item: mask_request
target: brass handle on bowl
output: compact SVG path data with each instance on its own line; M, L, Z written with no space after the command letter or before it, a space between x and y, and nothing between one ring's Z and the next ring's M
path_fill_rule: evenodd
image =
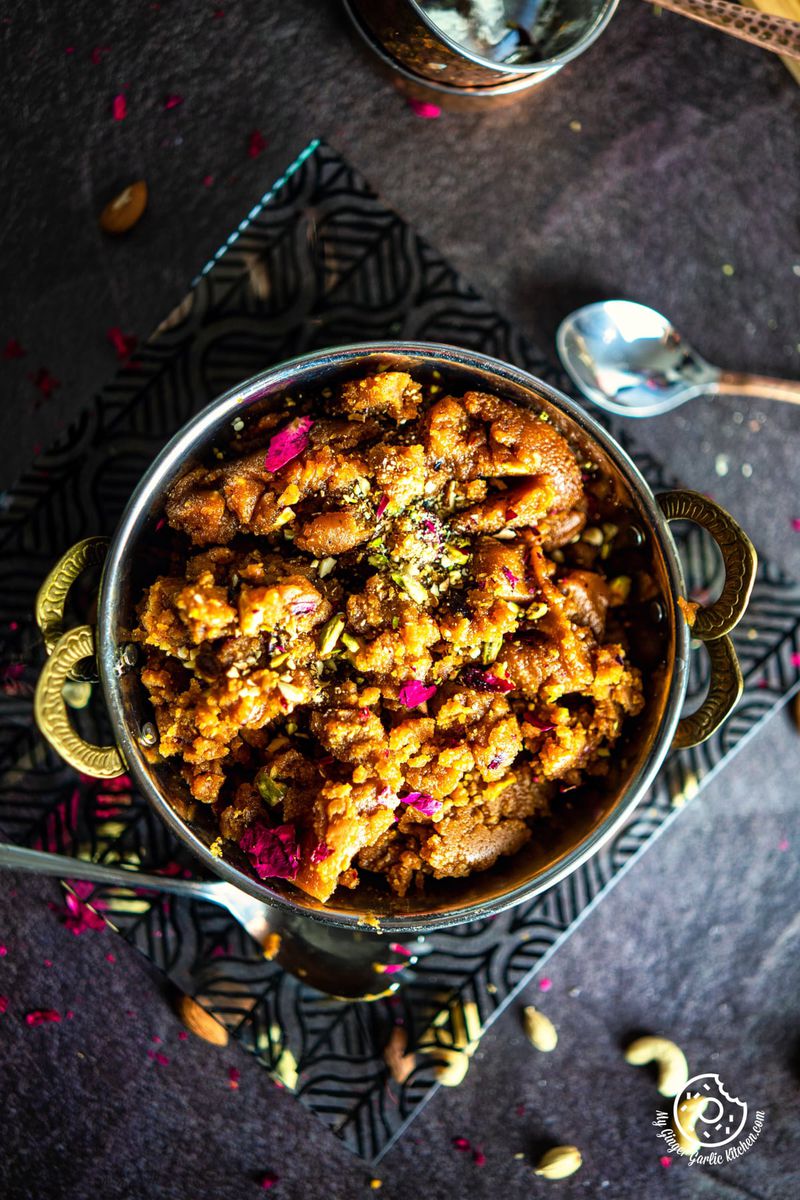
M54 750L75 769L98 778L112 778L125 773L126 766L116 746L99 747L87 742L72 728L62 690L67 680L75 678L75 668L80 661L95 655L95 638L93 629L86 624L62 633L64 608L70 587L86 567L103 563L109 543L107 538L93 537L77 543L66 552L48 575L37 594L35 614L49 656L38 679L34 699L34 717L39 730Z
M673 748L687 748L703 742L719 728L739 700L743 687L741 671L729 633L738 623L746 610L756 573L757 554L748 536L725 510L703 494L687 490L678 490L659 494L656 499L667 520L690 520L704 528L715 540L722 555L725 571L725 580L721 594L712 604L698 608L691 630L693 636L704 642L710 659L711 675L708 693L699 710L680 719L673 743Z

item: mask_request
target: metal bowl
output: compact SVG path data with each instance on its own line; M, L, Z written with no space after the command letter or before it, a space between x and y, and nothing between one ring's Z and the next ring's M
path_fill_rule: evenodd
M363 29L368 30L394 61L417 77L433 82L469 88L504 84L544 72L552 73L588 49L604 30L616 10L618 0L549 0L552 17L543 29L537 61L521 64L496 62L455 41L440 29L417 0L344 0L349 16Z
M68 553L42 588L38 615L52 652L38 684L35 710L42 732L66 760L87 773L109 776L128 768L155 811L207 869L287 914L350 930L366 925L397 936L487 917L535 896L576 869L623 824L648 788L672 744L689 745L705 739L723 721L741 693L741 675L727 634L744 613L755 569L755 555L749 540L725 512L697 493L671 492L656 498L632 461L608 433L569 398L523 371L481 354L440 345L392 342L357 345L310 354L271 369L217 399L186 424L158 456L138 484L108 549L100 588L97 630L84 625L55 639L68 585L88 555L103 556L102 539L90 539ZM362 884L355 893L340 888L325 905L283 881L261 882L235 844L217 858L210 849L219 832L211 810L194 801L170 761L161 759L154 744L148 700L139 679L129 639L142 589L168 567L169 548L175 536L162 518L166 493L177 478L231 438L233 419L275 407L287 390L314 391L386 367L410 372L423 381L437 370L454 393L475 387L542 410L580 453L596 461L615 489L617 499L633 513L636 548L657 585L660 597L642 611L640 632L646 651L647 704L644 712L629 724L615 752L615 772L603 784L563 797L559 818L513 857L500 859L491 870L460 880L432 881L425 894L398 899L378 882ZM717 539L726 567L726 584L718 601L697 612L691 635L706 642L712 665L710 693L698 712L680 720L686 688L690 633L677 602L684 593L683 574L668 522L675 518L696 520ZM71 729L60 691L65 678L78 661L94 651L117 746L91 748Z

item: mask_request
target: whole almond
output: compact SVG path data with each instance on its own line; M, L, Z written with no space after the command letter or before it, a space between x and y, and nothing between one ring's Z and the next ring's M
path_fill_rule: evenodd
M105 206L100 215L99 222L101 228L104 232L117 235L127 232L139 221L145 210L148 198L147 185L142 179L129 185Z
M228 1032L212 1015L193 999L186 994L182 994L176 1004L177 1015L188 1030L196 1036L214 1045L223 1046L227 1045L229 1038Z
M523 1011L523 1022L526 1035L533 1046L543 1052L549 1052L555 1049L558 1041L558 1034L551 1020L533 1006L526 1006Z

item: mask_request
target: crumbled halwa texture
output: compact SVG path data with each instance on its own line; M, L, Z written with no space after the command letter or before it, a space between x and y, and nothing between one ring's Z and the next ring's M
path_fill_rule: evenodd
M230 458L192 469L173 487L165 507L168 524L190 542L180 574L156 579L141 601L136 637L146 649L142 679L153 703L162 756L175 761L196 800L214 806L222 837L240 844L261 878L284 878L323 901L339 886L357 888L361 872L378 873L401 896L433 879L468 876L521 849L537 827L587 775L603 775L625 719L643 708L640 672L628 662L622 614L629 590L605 579L605 533L592 525L609 487L591 463L582 463L544 415L488 394L447 395L439 385L423 386L404 373L390 371L348 383L322 398L291 397L287 414L256 418L234 439Z

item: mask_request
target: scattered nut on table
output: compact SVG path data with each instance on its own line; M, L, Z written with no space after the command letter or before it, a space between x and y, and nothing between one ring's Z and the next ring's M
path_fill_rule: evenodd
M566 1178L575 1173L582 1166L582 1157L578 1147L571 1145L556 1146L545 1153L534 1170L534 1174L541 1177L554 1180Z
M227 1045L229 1040L228 1031L206 1010L192 998L183 993L176 1002L176 1012L182 1022L189 1031L198 1037L214 1045L223 1046Z
M145 210L148 198L148 190L145 181L139 180L129 185L105 206L100 215L99 222L102 231L111 234L119 234L127 232L139 221Z
M416 1065L415 1054L407 1052L408 1042L408 1036L406 1031L401 1025L395 1025L383 1052L383 1057L393 1079L400 1084L404 1083Z
M676 1141L682 1152L690 1157L700 1148L701 1143L694 1133L696 1123L705 1110L709 1103L709 1098L698 1095L688 1097L679 1105L680 1123L673 1118L672 1126Z
M523 1011L523 1022L526 1035L533 1046L543 1052L550 1052L556 1048L558 1041L558 1033L550 1019L533 1006L526 1006Z
M666 1038L654 1036L646 1036L637 1039L628 1046L625 1052L625 1059L629 1064L639 1066L655 1063L658 1069L658 1090L660 1094L669 1097L677 1095L683 1087L689 1076L687 1061L683 1053L677 1045Z

